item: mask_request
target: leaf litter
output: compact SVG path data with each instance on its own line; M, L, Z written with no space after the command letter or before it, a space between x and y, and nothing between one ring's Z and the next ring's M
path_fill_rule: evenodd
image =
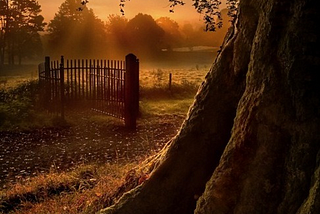
M128 131L120 122L110 125L93 122L89 119L96 113L91 111L81 112L81 118L77 112L72 115L74 123L68 127L54 128L43 128L30 131L12 132L0 132L0 188L6 183L14 183L20 179L30 177L53 170L67 171L80 164L87 164L122 163L136 161L151 153L160 150L166 142L172 138L177 132L184 118L182 115L155 115L139 119L136 131Z

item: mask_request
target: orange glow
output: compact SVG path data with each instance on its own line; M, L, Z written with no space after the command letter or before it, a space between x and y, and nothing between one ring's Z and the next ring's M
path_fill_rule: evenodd
M169 0L133 0L126 2L125 11L125 17L130 19L139 13L150 14L156 19L160 17L169 17L179 22L202 22L202 17L196 11L192 5L192 0L184 0L187 5L181 6L177 6L175 9L175 13L169 13ZM119 0L90 0L88 7L93 9L95 14L101 19L105 21L110 14L114 14L121 15L119 8ZM46 22L48 22L53 19L54 15L58 10L59 6L65 1L63 0L57 0L53 1L43 0L37 0L42 7L42 14L45 18ZM223 3L221 8L225 7Z

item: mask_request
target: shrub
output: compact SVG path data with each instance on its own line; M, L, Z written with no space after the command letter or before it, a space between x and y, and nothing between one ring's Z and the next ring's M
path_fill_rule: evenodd
M4 89L0 90L0 129L5 130L17 128L24 128L29 127L33 123L38 120L39 115L37 114L39 107L38 102L39 104L39 90L38 81L34 80L32 81L28 81L20 84L15 87L6 90Z

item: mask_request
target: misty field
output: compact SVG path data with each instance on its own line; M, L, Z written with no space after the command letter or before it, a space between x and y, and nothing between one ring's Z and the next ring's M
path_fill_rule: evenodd
M37 65L23 65L21 66L16 66L12 67L6 66L1 67L0 74L0 90L8 89L9 88L13 88L20 84L21 84L27 81L34 80L38 79L38 74Z
M141 69L140 72L141 76L140 77L140 84L142 88L147 87L147 88L154 87L164 87L166 84L168 87L169 81L169 74L172 74L172 84L180 85L183 84L192 84L197 85L201 83L204 79L205 74L208 72L209 67L205 65L201 66L197 65L188 69L179 68L177 69Z

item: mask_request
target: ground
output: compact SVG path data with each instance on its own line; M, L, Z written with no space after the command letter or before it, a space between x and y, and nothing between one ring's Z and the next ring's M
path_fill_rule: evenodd
M46 128L27 131L14 132L14 131L0 133L0 172L1 170L0 178L2 185L6 182L10 183L24 177L33 176L37 174L47 172L51 169L60 170L70 170L74 167L82 163L88 164L93 163L109 163L132 161L138 161L148 154L158 150L171 138L177 133L185 116L180 114L165 114L143 117L139 119L136 131L129 131L124 128L122 121L100 114L90 110L83 110L80 112L67 111L69 125L65 127L55 128Z

